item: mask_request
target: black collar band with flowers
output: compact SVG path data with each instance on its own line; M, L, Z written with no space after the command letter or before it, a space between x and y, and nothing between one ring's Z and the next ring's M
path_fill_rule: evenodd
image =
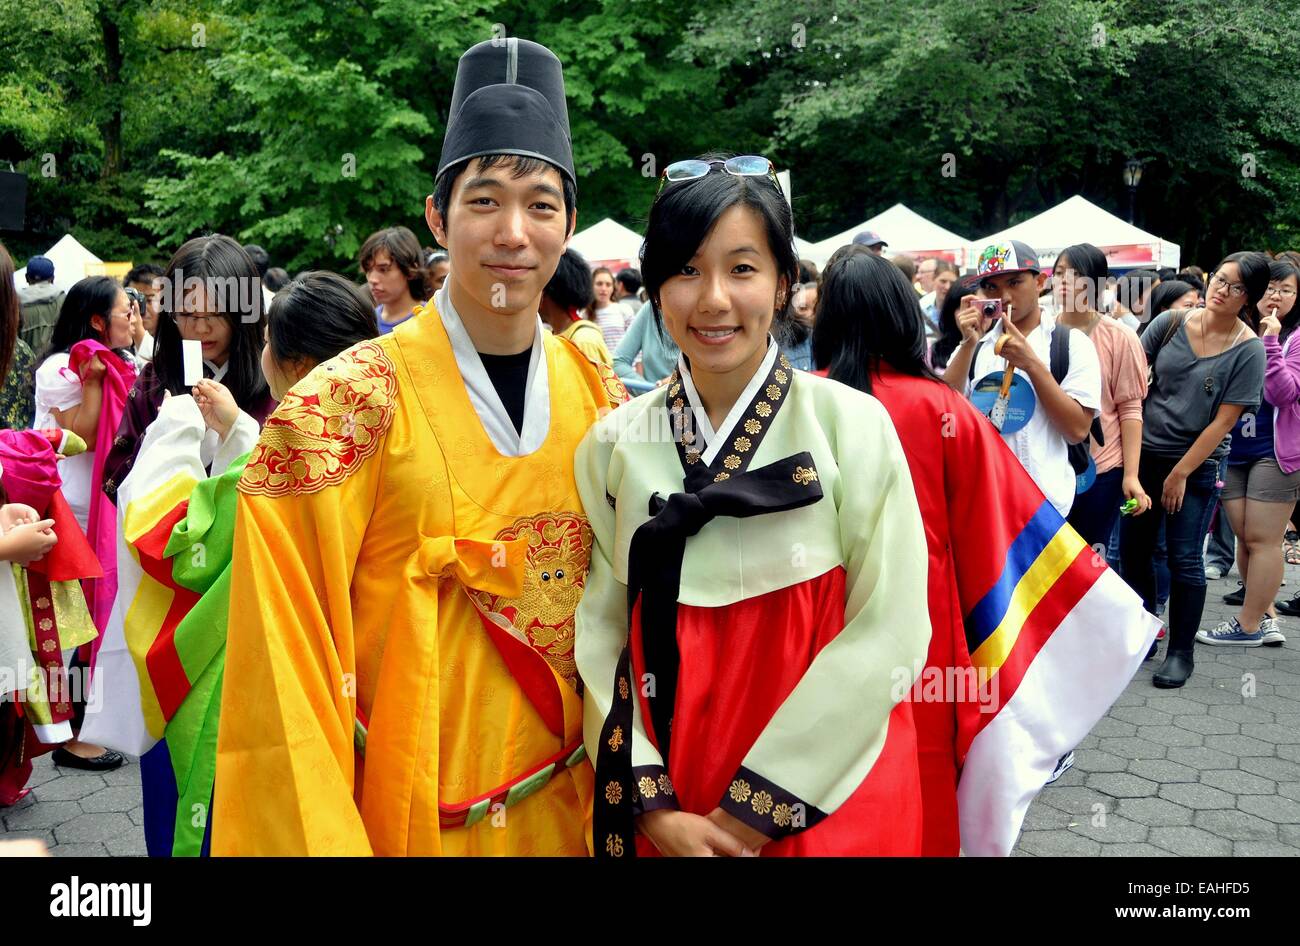
M737 424L725 436L730 440L719 449L712 463L706 464L702 458L707 446L702 444L685 395L680 366L675 369L666 386L665 406L668 410L676 447L684 472L684 484L689 492L694 492L711 482L722 482L748 469L759 445L774 421L788 394L794 370L784 353L779 353L767 375Z

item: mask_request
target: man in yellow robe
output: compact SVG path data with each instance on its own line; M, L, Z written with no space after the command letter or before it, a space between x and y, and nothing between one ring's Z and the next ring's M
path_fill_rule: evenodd
M537 304L575 225L574 180L560 63L544 46L514 39L475 46L461 58L442 157L425 213L433 234L449 251L452 273L435 298L389 335L360 344L314 370L291 390L271 417L240 481L212 829L214 854L579 855L589 854L592 772L583 752L581 698L573 652L573 614L583 589L592 538L573 479L572 454L591 423L626 394L612 372L587 360L572 344L542 331Z

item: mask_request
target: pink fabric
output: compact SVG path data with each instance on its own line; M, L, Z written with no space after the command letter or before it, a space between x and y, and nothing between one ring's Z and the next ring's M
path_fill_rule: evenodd
M1098 475L1119 467L1123 464L1121 421L1131 419L1142 420L1142 405L1147 392L1146 374L1147 366L1144 349L1135 331L1117 320L1102 316L1090 335L1098 354L1102 378L1100 419L1105 445L1100 447L1093 442L1092 453Z
M10 501L31 506L43 516L54 493L58 491L62 483L55 454L48 438L36 430L0 430L0 459L4 471L3 482Z
M1274 431L1274 451L1277 462L1282 471L1289 474L1300 468L1300 341L1290 340L1284 351L1278 335L1263 336L1267 359L1264 392L1267 401L1276 408Z
M80 376L82 366L97 354L106 367L103 383L101 409L93 452L94 460L91 495L86 533L91 546L104 571L104 578L85 581L83 585L93 621L101 633L90 646L88 665L93 669L94 661L110 615L117 588L116 538L117 518L115 505L98 486L102 481L103 466L113 444L125 407L128 393L136 379L135 369L113 351L97 341L88 339L77 343L71 350L69 368Z

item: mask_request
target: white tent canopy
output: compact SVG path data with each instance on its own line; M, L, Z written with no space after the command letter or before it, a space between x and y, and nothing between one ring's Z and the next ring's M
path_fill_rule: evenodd
M590 227L575 234L570 240L569 247L579 253L592 264L623 260L636 266L642 241L641 235L610 218L605 218Z
M97 264L103 262L69 234L65 235L43 254L53 262L55 271L54 285L60 290L65 291L78 281L85 277L87 264ZM15 287L26 286L26 265L15 272Z
M876 231L887 243L885 254L891 256L904 254L926 256L944 256L961 266L966 264L965 255L969 240L934 223L901 203L897 203L886 210L840 233L814 244L812 248L815 254L807 257L821 266L840 247L849 244L857 233L866 230Z
M986 245L1016 240L1026 243L1039 254L1041 265L1051 267L1065 246L1085 242L1098 246L1105 254L1112 269L1126 269L1138 266L1158 267L1162 266L1179 267L1180 247L1127 222L1077 195L1030 219L970 244L970 257L972 265Z

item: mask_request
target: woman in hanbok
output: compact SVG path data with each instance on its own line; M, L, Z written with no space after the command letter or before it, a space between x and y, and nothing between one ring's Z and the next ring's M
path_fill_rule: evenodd
M682 352L669 383L621 407L594 425L575 456L578 485L595 537L585 593L577 612L575 655L585 688L585 743L596 765L594 844L597 855L913 855L921 852L920 780L912 706L903 700L926 656L931 634L926 599L926 540L899 435L878 401L849 387L793 370L771 335L790 314L790 289L798 280L790 208L765 157L709 158L671 164L650 213L641 267L654 312Z

